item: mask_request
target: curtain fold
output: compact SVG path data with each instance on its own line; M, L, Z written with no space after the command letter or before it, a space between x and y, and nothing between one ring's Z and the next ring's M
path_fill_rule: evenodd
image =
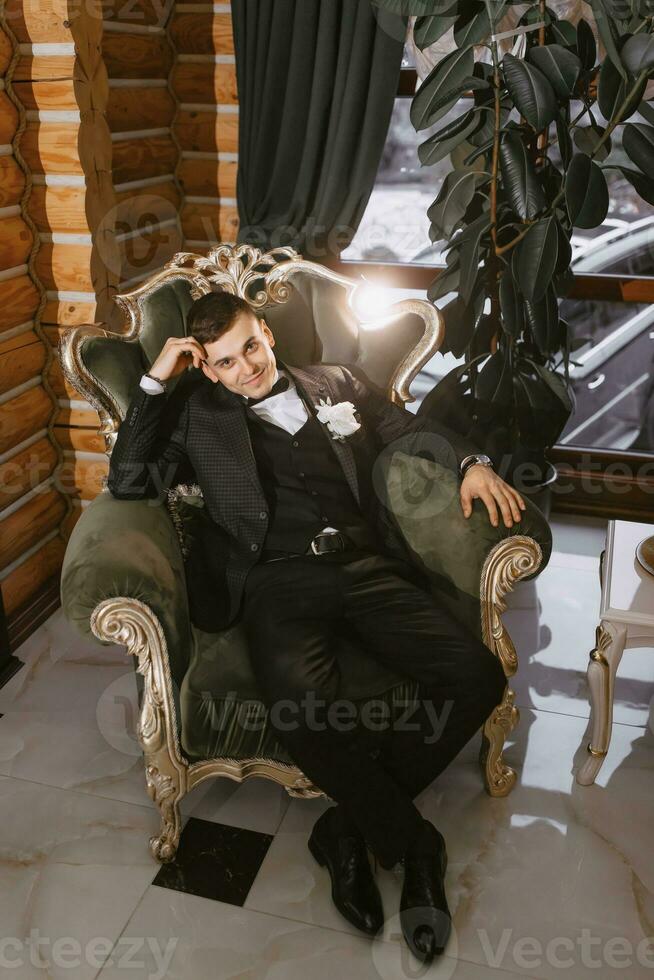
M382 11L368 0L232 0L232 7L239 102L239 160L237 186L240 227L238 240L267 249L290 244L306 257L318 260L338 254L353 238L371 194L384 147L397 88L408 18Z

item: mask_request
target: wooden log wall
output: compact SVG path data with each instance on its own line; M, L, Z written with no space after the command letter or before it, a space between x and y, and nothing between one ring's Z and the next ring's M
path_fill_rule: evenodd
M63 455L53 430L59 408L57 390L50 377L55 354L43 327L43 312L48 304L47 290L54 284L51 260L54 242L46 242L47 256L41 254L40 230L32 214L39 211L30 172L38 142L38 80L44 77L46 57L25 48L15 30L17 18L8 9L0 21L0 590L9 622L23 616L45 589L52 594L58 587L58 576L65 548L65 527L72 508L61 482Z
M114 220L120 253L120 291L126 291L162 267L183 246L179 217L182 205L182 192L175 174L180 155L171 128L177 107L170 83L176 54L167 33L173 8L170 0L118 0L104 6L104 28L102 50L108 76L109 90L107 121L111 133L115 198Z
M203 251L220 241L235 242L237 233L236 178L238 142L238 104L230 4L177 3L167 0L6 0L0 19L0 181L0 385L0 581L6 610L23 615L31 597L59 572L67 539L82 510L102 488L108 469L97 413L63 376L55 350L64 333L80 323L96 323L120 331L122 317L112 298L159 270L175 252L185 249ZM35 489L34 472L43 478Z
M22 432L44 424L47 398L52 414L49 430L55 449L42 445L35 466L56 465L55 479L56 493L29 501L32 535L51 522L56 526L47 555L34 554L34 575L28 566L20 566L19 590L38 597L45 575L59 575L66 542L84 504L98 494L107 466L97 413L63 377L56 351L61 335L77 323L118 322L112 298L119 287L119 258L111 212L115 205L111 166L111 138L106 119L108 84L102 53L102 9L99 0L85 0L84 5L68 0L7 0L1 17L18 55L10 73L11 92L25 121L14 141L29 184L22 211L38 239L33 272L42 292L42 304L35 313L35 330L48 350L41 368L41 386L5 406L8 426ZM41 392L40 404L31 404L26 399ZM6 603L10 616L15 604L10 594ZM53 597L58 602L58 580ZM7 509L17 506L8 500Z
M238 156L238 100L230 3L177 3L168 33L178 53L172 76L172 86L179 105L173 128L181 153L177 173L184 195L181 218L185 250L203 251L220 241L235 243L237 234L238 216L236 197L236 176Z

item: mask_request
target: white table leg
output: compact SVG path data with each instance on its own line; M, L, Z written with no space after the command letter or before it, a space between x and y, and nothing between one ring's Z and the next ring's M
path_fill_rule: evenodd
M613 713L614 683L617 670L625 647L627 628L625 624L615 623L608 620L602 620L596 630L596 645L590 653L590 660L587 675L590 694L591 711L590 716L590 740L587 745L587 758L576 773L576 782L582 785L590 785L594 782L606 756L610 742Z

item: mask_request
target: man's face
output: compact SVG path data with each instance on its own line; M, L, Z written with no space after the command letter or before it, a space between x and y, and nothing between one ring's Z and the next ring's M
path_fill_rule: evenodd
M276 362L272 349L275 343L274 336L265 322L252 314L244 312L239 314L233 325L215 341L203 344L207 354L207 363L202 364L203 373L215 383L220 382L229 390L250 397L261 397L269 392L274 382Z

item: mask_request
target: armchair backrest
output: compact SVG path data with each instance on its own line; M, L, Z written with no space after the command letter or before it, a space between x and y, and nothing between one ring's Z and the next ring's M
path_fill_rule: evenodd
M120 334L89 325L77 327L63 338L58 352L66 379L99 411L108 455L139 379L155 360L168 336L186 336L186 317L193 301L212 289L222 289L243 296L268 323L275 336L277 352L282 359L295 366L316 363L342 363L361 370L400 404L413 399L408 389L416 374L442 343L444 327L441 313L427 300L405 300L391 306L383 317L358 316L351 302L357 283L324 267L305 260L289 247L265 254L251 245L218 245L205 256L188 252L178 253L162 270L131 291L114 297L127 317L127 330Z

